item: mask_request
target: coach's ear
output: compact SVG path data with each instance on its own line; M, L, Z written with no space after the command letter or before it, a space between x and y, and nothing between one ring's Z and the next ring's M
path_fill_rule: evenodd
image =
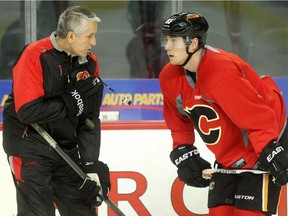
M66 40L67 39L69 43L72 43L77 36L73 31L68 31L68 32L66 36Z

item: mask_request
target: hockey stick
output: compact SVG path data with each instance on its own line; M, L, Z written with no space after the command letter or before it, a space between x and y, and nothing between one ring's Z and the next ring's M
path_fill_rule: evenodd
M83 170L62 150L56 142L42 127L37 124L31 124L32 127L41 135L56 152L65 160L80 177L84 180L87 178L91 179L90 178L85 172L84 174ZM104 202L118 215L116 216L125 216L125 215L109 198L109 197L106 199L103 197Z
M247 172L255 174L267 174L270 172L261 170L245 169L204 169L202 172L202 174L203 178L208 179L210 179L214 173L227 174L236 174L247 173Z

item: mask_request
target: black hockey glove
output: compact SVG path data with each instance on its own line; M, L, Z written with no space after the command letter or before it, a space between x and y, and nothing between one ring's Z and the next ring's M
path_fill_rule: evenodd
M186 183L187 185L197 187L207 187L209 184L209 180L203 178L202 175L202 170L206 169L211 168L211 164L202 158L201 158L198 150L195 146L186 144L180 146L176 148L171 152L170 157L171 160L178 168L177 172L180 180Z
M86 172L88 176L94 175L95 173L99 177L98 180L98 184L100 184L102 188L102 194L105 199L107 199L110 191L111 187L110 177L109 168L106 164L101 161L96 161L98 162L90 162L83 165L82 165L84 172Z
M101 205L103 200L101 195L100 194L101 188L100 186L94 179L90 178L86 178L83 182L81 186L79 187L81 200L85 205L94 205L99 206Z
M103 85L101 81L93 76L91 76L86 79L80 80L75 82L74 86L73 86L66 91L62 96L63 99L73 115L80 116L81 114L85 114L98 110L101 104L103 88Z
M264 149L261 154L259 160L259 166L261 169L268 170L271 175L275 178L275 184L279 185L283 185L287 184L288 180L288 158L284 149L279 143L275 141L271 141Z

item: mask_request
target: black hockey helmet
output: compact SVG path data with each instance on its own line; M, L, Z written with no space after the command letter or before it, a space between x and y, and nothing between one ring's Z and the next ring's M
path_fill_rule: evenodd
M193 12L192 13L188 12L180 12L173 15L166 20L163 25L162 30L162 35L165 36L169 35L170 36L178 36L183 37L186 44L186 45L190 45L191 39L196 38L198 38L199 42L199 46L203 47L205 45L206 41L206 37L209 26L207 21L206 20L201 14Z

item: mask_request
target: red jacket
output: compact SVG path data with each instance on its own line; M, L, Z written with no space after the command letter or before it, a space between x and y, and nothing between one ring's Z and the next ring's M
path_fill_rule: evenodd
M280 91L273 80L267 76L260 78L251 66L250 66L237 56L227 52L207 46L207 48L200 62L196 76L196 84L188 73L182 66L176 66L169 63L162 70L159 77L160 86L163 93L164 101L164 117L167 125L171 132L173 140L173 148L182 144L193 144L195 140L194 129L196 129L207 146L215 155L217 161L227 168L253 168L260 154L265 146L272 140L277 140L284 126L286 118L286 111L284 100Z

